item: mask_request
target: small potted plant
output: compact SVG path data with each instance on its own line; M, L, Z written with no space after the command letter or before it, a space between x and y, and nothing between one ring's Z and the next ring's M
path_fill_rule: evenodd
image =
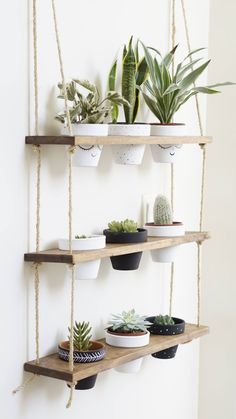
M214 89L218 86L230 85L235 84L230 82L216 84L209 86L200 86L196 87L194 84L199 77L207 68L210 62L210 59L197 67L195 66L201 59L194 59L189 63L187 60L191 59L193 55L203 49L203 47L193 51L182 61L176 64L176 69L173 76L170 67L173 61L177 46L173 49L163 58L159 52L153 48L154 52L154 58L149 48L142 44L144 49L146 61L149 69L150 78L144 82L146 93L142 87L139 88L147 105L159 122L151 124L151 135L160 136L181 136L186 135L185 124L181 123L174 123L173 119L177 111L192 97L200 93L209 94L220 93ZM151 148L154 161L162 163L173 163L180 145L168 144L170 145L151 145Z
M182 222L173 221L173 216L171 206L167 198L162 195L158 195L155 200L153 211L153 216L154 222L146 223L145 227L148 233L148 236L161 237L171 237L184 236L185 232L184 226ZM173 262L177 256L180 245L176 246L171 246L166 248L153 250L151 252L152 257L153 261L162 263L169 262Z
M73 343L74 347L73 356L74 363L87 363L96 362L102 360L105 356L106 352L105 345L99 341L95 341L91 340L91 328L88 322L75 322L74 328L74 336ZM94 387L96 381L97 375L92 376L78 381L75 387L78 390L84 390L89 389ZM59 358L65 361L69 362L70 340L61 342L58 346L58 352Z
M152 324L144 318L146 316L141 316L133 309L129 311L124 311L120 314L113 315L109 322L107 327L105 336L107 344L115 347L132 348L140 347L148 345L150 336L150 332L146 328ZM142 358L126 363L116 368L116 370L120 372L131 373L136 372L141 368Z
M132 44L133 37L131 37L128 46L124 45L122 59L122 79L121 83L122 93L122 97L128 101L129 105L125 104L123 106L125 121L124 123L117 123L119 112L118 107L114 103L112 113L112 124L109 124L109 135L120 136L150 136L150 125L143 123L135 123L139 109L140 99L140 93L137 86L141 86L146 79L148 74L148 70L146 61L144 57L139 60L138 42L134 48ZM116 163L123 164L137 165L142 163L142 161L145 149L145 145L141 144L137 145L125 145L121 144L112 147L113 152ZM108 85L110 90L116 90L117 61L116 59L110 71Z
M124 243L136 243L143 242L147 241L147 230L142 228L138 228L138 224L132 220L127 219L123 221L113 221L108 224L108 229L105 229L103 233L106 237L106 242L119 244ZM136 253L127 254L119 256L111 256L111 262L114 270L134 270L138 269L142 254L142 252L134 252Z
M164 335L175 335L179 334L184 333L185 327L185 322L184 320L166 315L159 315L155 316L147 317L146 321L150 321L151 325L148 329L151 334ZM174 358L178 347L178 345L174 345L174 346L152 354L153 358L165 359L169 359Z
M66 84L66 88L68 100L72 105L69 110L74 135L81 136L108 136L108 125L104 123L111 111L113 103L118 107L123 104L129 105L117 92L113 91L108 92L105 98L101 99L101 95L97 87L86 80L73 79L70 83ZM102 149L102 145L79 145L74 156L73 163L76 166L97 166L99 161ZM66 112L64 111L58 113L56 119L63 124L63 135L68 134L68 124ZM59 98L64 99L64 93L62 84L59 84L60 93ZM86 95L83 95L77 86L79 86L90 92Z
M76 235L72 242L72 251L80 251L101 249L106 246L106 237L103 235L92 235L88 236L84 235ZM98 275L99 270L101 261L101 259L97 259L91 261L79 263L76 267L76 277L78 280L83 279L96 279ZM60 250L69 251L69 239L58 239L58 246Z

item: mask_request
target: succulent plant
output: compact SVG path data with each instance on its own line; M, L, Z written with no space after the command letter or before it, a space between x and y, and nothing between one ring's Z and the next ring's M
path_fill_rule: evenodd
M71 82L66 84L67 97L69 102L72 102L72 106L69 110L72 123L103 123L106 117L111 113L113 104L117 106L124 105L129 106L128 102L120 95L114 91L109 91L106 96L106 97L101 100L100 93L97 87L86 80L73 79ZM56 119L67 126L67 116L65 110L56 114ZM64 99L64 93L62 84L58 84L60 91L59 99ZM90 92L85 97L78 89L78 85Z
M108 224L109 230L112 232L125 232L123 233L137 232L138 224L132 220L127 219L123 221L113 221Z
M171 206L167 198L163 195L158 195L155 200L153 211L154 224L159 225L168 225L173 223L173 218Z
M86 351L90 349L92 344L91 344L90 340L92 336L90 334L92 328L90 326L89 322L76 322L75 320L75 324L73 328L74 334L74 338L73 342L74 346L74 349L81 351ZM68 328L69 332L70 332L71 328Z
M140 102L140 92L138 88L143 84L147 77L148 73L148 68L145 57L139 58L138 41L134 48L132 44L133 36L129 40L128 46L124 45L123 51L122 62L122 80L121 84L122 93L122 97L127 100L130 106L127 106L127 104L123 104L124 111L125 117L125 122L131 124L135 122L139 108ZM117 67L117 61L116 59L111 68L109 75L108 84L109 90L115 90ZM118 106L114 103L112 113L112 122L116 123L118 118L119 112Z
M109 330L118 332L123 333L129 333L141 331L144 332L148 329L146 328L152 324L149 321L145 320L147 316L140 316L140 315L136 313L134 309L129 310L131 311L124 311L120 314L113 314L112 317L109 322L108 327Z
M77 235L76 234L75 239L84 239L89 238L89 236L83 235Z
M168 315L159 315L155 317L154 322L153 324L156 325L174 325L175 323L173 319Z

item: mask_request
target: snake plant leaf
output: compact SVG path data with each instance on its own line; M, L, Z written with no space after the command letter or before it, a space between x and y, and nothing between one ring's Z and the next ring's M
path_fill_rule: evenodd
M189 58L193 57L191 56L199 52L200 51L207 49L205 47L201 47L201 48L196 49L192 51L184 58L183 62Z
M179 85L182 90L186 89L194 83L197 79L203 72L209 64L211 60L209 60L207 61L189 74L181 81Z
M175 52L178 46L178 44L164 57L164 58L162 62L166 67L167 68L169 68L170 64L172 63Z
M190 63L187 64L183 66L180 66L179 69L176 69L175 78L175 82L177 82L181 81L185 73L186 73L190 70L194 68L194 65L198 62L202 60L202 58L201 58L194 60Z
M141 41L141 43L143 47L146 60L149 71L150 77L153 84L157 83L156 82L155 72L154 67L154 61L152 56L150 52L149 51L150 47L149 50Z
M139 110L140 104L140 92L137 86L141 86L144 82L146 79L148 75L148 68L147 63L145 57L143 57L139 62L137 67L136 76L136 98L134 107L133 112L133 118L132 122L134 123L136 119Z
M117 66L117 60L115 60L115 61L113 64L109 73L108 82L108 87L109 91L114 91L115 89L116 84ZM117 104L115 103L113 103L111 113L112 123L116 123L118 119L119 113L119 108Z
M222 82L224 83L219 83L212 85L208 86L208 88L213 88L222 86L235 85L236 83L234 82Z
M146 94L143 92L142 91L143 97L147 105L152 112L159 120L160 121L162 121L163 117L159 108L158 109L158 104Z
M160 52L158 52L160 51L155 48L148 46L147 48L153 51L159 55L161 58L162 56Z
M135 54L132 45L132 36L129 43L127 52L123 60L122 77L122 96L129 102L130 106L124 106L124 111L126 123L132 123L133 119L133 110L135 105L136 95L136 65Z
M221 92L218 90L212 89L208 87L196 87L192 89L191 90L198 93L211 94L216 94Z
M179 86L176 84L170 84L166 90L164 91L162 96L164 96L176 91L180 90Z
M139 61L139 41L137 41L135 45L135 48L134 48L136 63L140 62Z

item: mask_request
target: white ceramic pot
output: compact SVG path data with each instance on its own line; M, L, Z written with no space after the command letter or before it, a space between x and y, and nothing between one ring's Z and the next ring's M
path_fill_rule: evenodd
M173 144L161 145L155 144L151 146L151 150L153 158L155 162L164 163L174 163L182 146L181 144ZM186 135L186 126L183 124L151 124L151 136L182 136Z
M129 145L124 145L113 145L112 148L114 159L117 164L136 165L140 165L142 162L145 150L145 144ZM116 136L150 136L150 125L146 124L109 124L109 135Z
M76 147L76 150L73 156L73 166L82 167L95 167L98 165L102 150L103 146L101 145L80 145ZM73 134L76 136L108 136L108 124L73 124ZM64 128L64 134L68 135L68 128Z
M171 225L154 225L154 223L147 223L145 226L148 232L148 236L161 237L174 237L183 236L185 233L185 229L182 223L175 222ZM164 263L170 263L175 261L179 253L180 245L176 246L171 246L166 248L154 250L151 251L152 260L155 262Z
M145 335L136 336L132 336L117 334L110 333L109 331L106 331L105 335L106 341L107 344L112 346L119 347L140 347L145 346L149 344L150 334L148 331ZM120 366L116 368L115 368L118 372L129 373L134 373L138 372L141 366L142 362L142 358L140 358L133 361L131 361Z
M101 235L94 235L84 239L72 239L72 250L75 251L93 250L100 249L104 248L106 244L106 240L105 236ZM96 279L98 275L101 259L79 263L76 267L76 277L78 280L87 279ZM69 239L59 239L58 245L60 250L69 250Z

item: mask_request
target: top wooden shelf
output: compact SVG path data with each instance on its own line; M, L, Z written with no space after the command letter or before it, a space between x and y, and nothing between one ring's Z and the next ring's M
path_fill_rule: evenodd
M26 136L25 139L26 144L37 145L81 145L85 144L90 145L99 145L122 144L160 144L164 145L173 144L206 144L212 142L212 137L208 136Z

